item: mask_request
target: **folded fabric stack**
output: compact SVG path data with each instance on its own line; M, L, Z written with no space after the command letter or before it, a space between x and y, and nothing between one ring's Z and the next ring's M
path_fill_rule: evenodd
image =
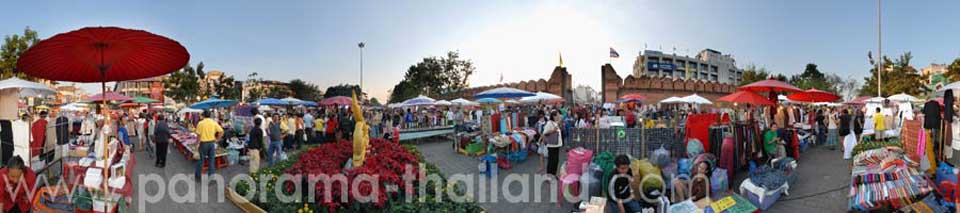
M849 197L848 208L851 210L857 210L864 211L881 209L885 207L890 207L897 209L911 204L923 197L927 195L934 190L933 185L915 169L907 167L899 167L901 168L893 172L879 173L856 173L861 171L854 170L855 174L852 178L852 182Z

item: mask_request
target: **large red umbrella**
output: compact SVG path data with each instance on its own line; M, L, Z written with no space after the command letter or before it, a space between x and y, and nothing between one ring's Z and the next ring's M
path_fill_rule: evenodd
M756 105L774 105L774 103L766 98L754 92L746 91L738 91L738 92L716 99L719 101L734 103L740 103Z
M140 79L162 75L178 70L186 65L189 60L189 54L183 46L174 40L145 31L120 28L116 27L88 27L77 30L55 35L47 39L42 40L23 53L19 58L17 65L18 70L30 76L57 81L88 82L101 82L102 91L106 92L105 82L110 81L120 81ZM102 98L105 110L106 98ZM102 153L108 153L106 145ZM105 168L104 176L108 178ZM105 189L107 181L103 181Z
M352 98L343 96L336 96L324 99L320 102L320 105L330 106L333 105L350 105L352 102Z
M800 102L832 102L840 99L840 97L832 93L815 89L810 89L805 91L794 93L787 96L787 99Z
M111 92L102 93L91 96L84 101L87 101L92 102L113 101L129 101L133 99L132 97L127 96L117 93L110 91Z
M775 80L769 79L767 80L763 80L739 87L740 90L743 90L757 92L798 92L802 91L802 90L788 83Z
M626 102L639 101L643 101L647 98L637 93L631 93L633 94L628 94L621 97L620 98L618 101L619 102Z

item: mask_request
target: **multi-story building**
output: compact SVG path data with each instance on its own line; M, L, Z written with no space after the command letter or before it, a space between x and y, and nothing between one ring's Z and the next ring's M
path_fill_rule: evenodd
M123 81L116 83L113 91L115 91L118 93L129 96L139 96L148 97L152 98L157 99L162 97L162 91L164 88L163 81L169 76L167 75L160 76L148 78L129 81ZM155 97L154 93L156 93L158 88L160 91L159 97Z
M263 98L267 97L269 91L277 91L284 94L292 94L292 90L289 88L289 84L285 82L270 80L265 80L259 81L253 80L243 81L242 91L242 96L245 101L251 101L255 100L259 98ZM259 92L260 97L251 97L254 95L253 91ZM283 98L281 97L272 97L275 98Z
M928 78L926 83L928 84L932 83L933 80L936 74L943 74L947 72L947 65L945 64L937 64L933 63L929 66L925 67L921 69L921 73L923 76L927 76Z
M735 61L731 55L725 55L718 51L710 49L704 49L698 53L695 57L684 56L673 54L666 54L660 51L650 50L645 50L636 59L633 69L633 75L637 77L642 76L660 77L684 79L708 81L737 85L743 79L741 77L743 70L737 67Z
M60 104L71 103L80 101L88 97L88 95L83 89L79 87L74 84L69 85L56 86L57 92L57 102Z

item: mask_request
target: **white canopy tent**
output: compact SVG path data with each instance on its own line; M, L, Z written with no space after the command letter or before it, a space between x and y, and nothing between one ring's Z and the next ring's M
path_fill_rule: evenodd
M697 104L713 104L712 102L696 94L693 94L682 98L686 103Z
M906 93L901 93L899 94L898 94L887 97L888 100L899 102L918 102L921 100L913 96L905 94Z
M675 97L670 97L660 101L660 103L684 103L684 99L677 97L673 96Z

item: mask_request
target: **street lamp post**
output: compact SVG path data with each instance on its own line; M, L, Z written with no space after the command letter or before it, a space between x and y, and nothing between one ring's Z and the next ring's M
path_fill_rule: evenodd
M364 42L360 42L358 45L358 46L360 50L360 86L362 92L363 84L363 48L365 47L365 43Z
M881 36L882 32L881 27L881 19L882 15L881 10L881 0L877 0L878 16L878 55L877 72L877 96L882 97L881 93L882 83L881 78L881 74L883 66L882 65L884 60L882 56L882 47Z

